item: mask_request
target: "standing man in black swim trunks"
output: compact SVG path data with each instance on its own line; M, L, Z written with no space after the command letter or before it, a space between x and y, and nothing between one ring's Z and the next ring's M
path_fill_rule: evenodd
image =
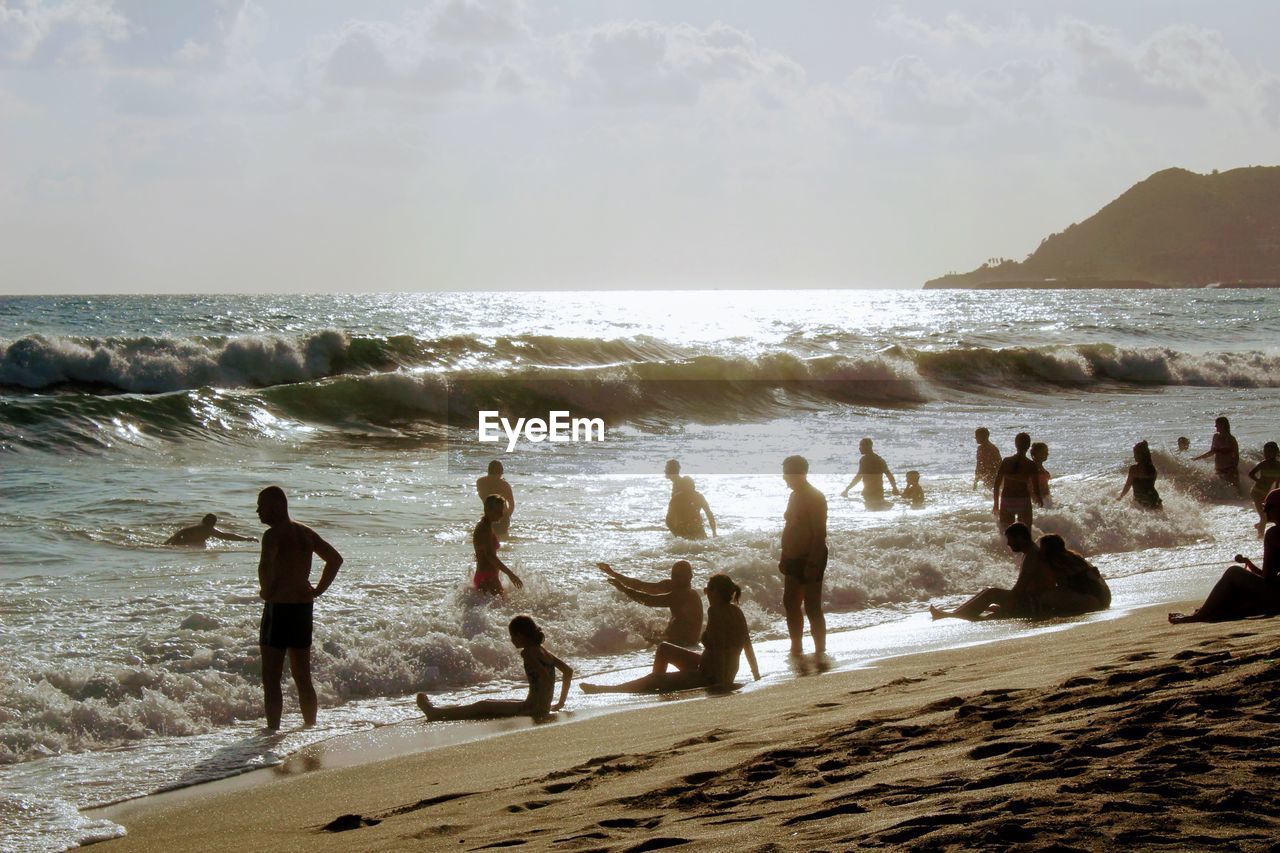
M1039 466L1027 456L1031 443L1030 435L1024 432L1015 436L1015 454L1002 460L997 471L993 486L993 514L997 516L1000 529L1005 531L1013 523L1020 522L1030 529L1032 525L1032 502L1041 507L1045 506L1040 491Z
M342 555L309 527L290 520L285 492L275 485L260 491L256 510L261 521L269 527L262 539L259 568L260 596L265 601L260 628L260 644L267 729L276 730L280 727L283 702L281 682L285 657L287 652L305 726L316 724L317 700L310 670L313 601L330 586L343 562ZM324 568L318 584L313 587L309 581L312 553L324 560Z
M825 653L825 617L822 610L822 583L828 557L826 542L827 502L821 492L807 481L808 463L804 457L794 454L783 461L783 477L792 491L785 514L779 570L784 577L783 600L793 656L801 656L804 621L807 616L817 656Z

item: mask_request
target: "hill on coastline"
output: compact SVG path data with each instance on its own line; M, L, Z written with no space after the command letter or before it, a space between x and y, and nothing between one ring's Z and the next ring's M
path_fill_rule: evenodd
M1204 175L1177 168L1160 171L1137 184L1089 218L1047 238L1024 261L998 260L967 273L951 273L925 283L924 288L1195 287L1218 283L1265 285L1280 282L1280 166L1242 168Z

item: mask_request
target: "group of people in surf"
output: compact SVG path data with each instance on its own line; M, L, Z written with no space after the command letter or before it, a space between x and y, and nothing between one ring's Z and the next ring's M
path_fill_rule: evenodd
M1026 432L1015 436L1015 454L1002 458L985 427L974 432L978 446L974 481L992 488L993 506L1009 548L1023 557L1016 582L1011 589L989 588L950 610L930 606L933 618L977 619L1076 615L1109 607L1111 594L1100 572L1056 534L1032 535L1032 503L1043 507L1048 494L1047 445L1033 443ZM265 526L258 572L263 609L259 635L267 727L278 729L282 710L281 679L286 658L297 687L305 725L316 723L317 700L310 673L313 602L332 585L344 558L312 529L291 519L284 491L273 485L259 493L257 512ZM726 573L712 574L703 589L708 604L704 621L702 599L694 589L692 564L680 559L672 567L669 579L649 582L623 575L604 562L597 564L613 586L638 603L669 609L672 616L659 640L650 674L617 685L582 684L584 692L663 692L697 688L732 689L744 655L755 680L761 678L745 617L738 605L741 589ZM795 454L782 461L782 475L790 490L782 532L779 564L791 655L800 657L806 620L820 669L825 668L826 632L821 590L828 559L826 497L808 481L808 460ZM1275 442L1265 444L1263 460L1249 472L1265 542L1261 567L1240 554L1213 588L1203 605L1191 614L1170 613L1170 623L1228 620L1280 612L1280 463ZM485 700L461 706L437 706L422 692L416 701L426 717L433 720L485 719L518 716L542 717L565 706L574 674L570 666L544 648L544 633L530 616L520 615L508 623L510 639L521 655L530 690L524 700ZM475 485L485 511L473 534L476 568L472 582L476 591L501 595L503 574L518 588L524 584L498 555L515 507L515 496L496 459ZM704 514L716 536L715 518L691 479L680 475L679 462L670 459L665 470L673 488L666 521L674 534L698 537ZM1147 442L1138 442L1121 497L1132 490L1138 504L1157 509L1156 474ZM1211 448L1196 459L1213 457L1220 478L1238 485L1239 450L1226 418L1219 418ZM842 495L861 481L873 497L885 477L897 494L896 482L869 439L861 441L858 473ZM202 547L210 537L251 542L252 538L218 530L212 513L198 525L179 530L166 544ZM309 581L313 554L325 563L317 584ZM919 488L918 477L908 477L908 487ZM557 672L562 685L553 705Z

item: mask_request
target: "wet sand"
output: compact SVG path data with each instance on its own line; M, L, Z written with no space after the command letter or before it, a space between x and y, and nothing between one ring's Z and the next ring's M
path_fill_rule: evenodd
M669 703L557 723L381 761L310 772L268 784L222 790L210 785L175 798L148 798L110 810L130 833L102 850L492 849L642 851L668 848L757 850L842 849L853 845L1054 849L1147 848L1273 850L1280 831L1280 646L1276 619L1209 625L1169 626L1164 605L1074 628L978 646L891 659L868 669L819 675L728 696Z

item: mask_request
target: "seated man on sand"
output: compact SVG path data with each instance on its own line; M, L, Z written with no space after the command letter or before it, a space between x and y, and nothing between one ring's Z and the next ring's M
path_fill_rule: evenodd
M662 643L656 651L652 674L617 685L581 684L581 689L588 693L618 692L629 693L666 692L705 687L732 689L740 664L740 657L745 654L754 679L759 681L760 677L745 618L737 603L741 590L726 574L716 574L709 579L705 589L709 602L707 625L702 637L704 651L700 653L669 643ZM667 672L669 665L677 670L673 673Z
M669 580L646 582L619 573L606 563L597 563L597 567L610 578L610 584L636 602L652 607L669 608L671 616L660 640L688 648L698 647L703 625L703 608L701 596L692 587L693 568L688 561L680 560L673 564Z
M244 536L221 531L216 528L217 518L215 514L209 513L204 516L199 524L183 528L167 539L164 544L168 546L193 547L201 548L206 547L208 539L212 538L230 541L236 541L257 542L256 537Z
M1055 586L1054 577L1028 526L1019 521L1007 526L1005 536L1009 549L1024 556L1013 589L991 588L984 590L954 610L949 611L930 605L930 613L935 620L948 617L976 620L987 618L1025 618L1039 616L1039 597Z
M1263 502L1263 510L1271 526L1264 534L1262 567L1258 566L1242 555L1236 555L1237 565L1230 566L1212 589L1203 605L1191 614L1170 613L1168 619L1172 623L1227 621L1261 615L1272 615L1280 613L1280 488L1268 493Z

